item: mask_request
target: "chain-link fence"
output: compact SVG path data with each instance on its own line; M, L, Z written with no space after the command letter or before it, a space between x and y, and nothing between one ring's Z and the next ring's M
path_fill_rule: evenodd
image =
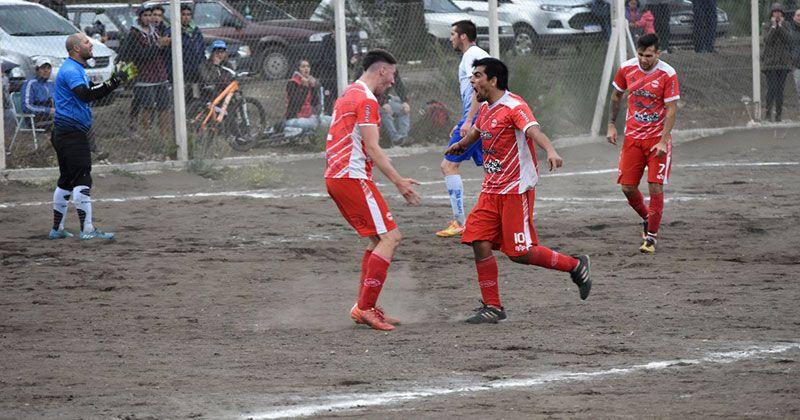
M85 66L91 80L99 83L111 76L116 62L134 62L139 74L104 101L93 104L94 160L120 163L179 159L175 130L173 82L177 76L184 80L189 159L251 156L278 151L321 151L337 90L333 0L182 0L180 18L172 18L169 0L135 3L72 3L58 10L64 18L34 3L17 0L0 2L1 49L8 88L5 138L6 168L53 167L56 159L49 144L47 77L52 81L67 56L63 41L78 29L94 39L94 58ZM798 95L794 85L800 53L800 23L794 23L794 1L781 2L782 22L774 24L772 2L759 1L762 96L754 99L750 1L743 0L625 0L624 10L631 41L651 31L661 36L662 59L677 69L683 94L676 128L740 126L758 118L757 105L771 103L773 120L783 92L782 119L798 118ZM385 47L399 58L397 85L384 98L382 145L387 147L417 143L444 144L451 127L462 115L456 68L462 55L450 45L451 24L466 18L476 23L478 45L489 51L489 3L484 0L344 0L348 82L357 77L362 54L372 47ZM566 1L497 0L499 55L510 66L510 89L525 97L551 138L589 134L594 114L607 106L596 107L598 92L611 81L601 78L616 12L609 0ZM181 24L183 75L172 70L172 24ZM35 64L43 58L50 62L51 75L43 75Z

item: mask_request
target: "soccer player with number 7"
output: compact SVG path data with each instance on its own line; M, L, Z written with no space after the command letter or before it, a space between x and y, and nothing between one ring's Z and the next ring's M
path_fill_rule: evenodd
M467 218L461 243L471 245L474 253L479 285L483 299L483 306L465 322L474 324L495 323L508 318L499 298L497 262L493 254L493 249L499 249L516 263L537 266L569 273L573 282L578 286L581 300L587 298L591 288L589 256L583 255L575 257L559 253L539 244L534 226L534 202L538 173L533 142L546 151L549 171L561 167L563 162L548 138L541 130L529 107L521 97L508 91L508 69L502 61L489 57L474 61L471 82L480 106L477 118L465 137L451 145L445 153L451 155L459 155L468 151L475 142L481 141L485 176L477 204Z
M639 249L643 253L654 254L664 205L663 186L667 184L670 175L672 143L671 132L676 119L677 101L680 97L678 77L675 70L669 65L659 60L659 39L654 33L639 37L637 44L637 56L623 64L614 78L607 135L607 141L616 146L618 138L616 122L624 92L628 91L628 103L623 146L620 154L618 178L617 183L622 184L622 190L630 205L643 219L642 244ZM650 203L648 208L638 187L644 171L647 166Z

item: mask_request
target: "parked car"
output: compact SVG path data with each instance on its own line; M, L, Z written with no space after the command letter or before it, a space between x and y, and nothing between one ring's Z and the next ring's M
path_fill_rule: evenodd
M424 11L424 20L429 38L434 42L449 48L449 34L452 23L461 20L471 20L477 25L478 39L478 45L488 50L489 44L489 22L487 18L462 12L451 0L419 0ZM388 16L376 16L375 10L370 10L364 0L345 0L345 13L347 25L352 25L360 28L366 32L375 45L391 45L391 31L396 30L387 22ZM324 22L333 22L334 16L332 0L322 0L309 19ZM503 21L499 21L499 34L501 50L505 51L513 47L513 29L510 23Z
M252 52L254 67L265 79L269 80L285 78L293 67L295 62L301 58L309 58L313 63L323 59L324 55L334 55L333 51L323 47L323 39L332 32L332 24L296 19L290 24L276 24L272 22L253 22L247 19L237 10L224 0L200 0L192 1L182 0L182 3L193 4L195 22L205 35L209 35L234 39L248 46ZM165 6L165 13L168 18L170 13L168 0L147 1L145 4L160 4Z
M670 43L681 44L681 43L692 42L693 38L694 25L693 5L691 0L676 0L672 5L671 9L670 24ZM717 18L716 37L724 37L730 29L730 22L727 13L718 7L717 10Z
M53 11L41 5L20 0L2 0L0 4L0 43L4 55L20 65L9 72L11 91L17 91L25 80L35 75L34 62L39 57L48 57L53 65L52 77L55 78L61 66L68 56L65 46L67 37L80 31L73 24ZM93 39L94 58L87 62L86 73L94 83L99 83L111 77L114 67L115 52L98 41ZM102 103L110 103L109 99Z
M105 38L104 42L107 46L116 51L119 49L122 40L137 17L136 14L136 6L129 3L89 3L85 4L73 4L67 6L68 14L70 21L88 35L102 41L98 26L96 22L100 23L105 31Z
M602 32L601 24L591 13L589 6L590 0L498 0L498 18L512 23L515 36L514 50L518 54L522 55L580 41L587 38L599 39ZM463 10L488 16L488 0L454 0L455 4Z

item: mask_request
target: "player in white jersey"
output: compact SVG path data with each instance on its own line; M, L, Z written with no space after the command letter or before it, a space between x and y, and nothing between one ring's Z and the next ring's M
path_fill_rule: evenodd
M464 137L472 126L477 115L479 104L475 98L474 91L470 81L473 69L472 62L489 56L488 53L476 45L477 35L477 28L473 22L465 20L456 22L451 26L450 37L451 43L454 49L462 53L462 58L458 70L459 85L462 104L462 116L460 121L452 130L449 145L456 143ZM453 219L447 228L437 232L437 236L444 237L460 236L464 230L466 218L463 201L463 184L459 171L460 162L471 159L479 166L483 165L482 153L479 143L475 143L471 149L460 155L445 155L441 165L442 172L445 177L446 186L450 199L453 215Z

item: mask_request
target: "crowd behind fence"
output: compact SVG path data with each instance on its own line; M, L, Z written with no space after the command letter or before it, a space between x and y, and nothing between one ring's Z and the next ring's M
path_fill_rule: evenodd
M94 162L118 163L183 159L175 135L175 79L183 80L187 138L185 158L196 159L253 156L273 151L322 151L333 103L338 95L334 7L338 0L181 0L179 17L173 18L169 0L129 3L89 4L48 1L49 9L30 1L0 1L0 54L3 63L5 168L55 167L55 156L49 143L52 114L52 81L66 57L64 39L79 29L94 39L94 58L87 63L87 72L93 81L106 80L120 63L134 63L139 74L108 98L93 105L94 125L91 133ZM800 16L796 1L759 2L760 76L765 87L763 97L754 98L750 1L740 0L624 0L624 12L631 40L650 32L660 35L663 59L677 70L682 88L677 129L741 126L760 119L797 119L800 114ZM399 58L397 85L381 99L383 147L416 144L444 144L461 108L456 71L460 55L450 46L450 25L459 19L471 19L478 27L478 44L488 51L491 31L487 0L344 0L347 81L358 77L361 56L370 48L383 47ZM527 0L502 0L497 5L499 56L510 66L510 89L526 98L546 132L554 138L589 134L602 76L616 6L605 0L588 0L582 5L554 0L545 5ZM182 75L172 65L172 25L180 25Z

